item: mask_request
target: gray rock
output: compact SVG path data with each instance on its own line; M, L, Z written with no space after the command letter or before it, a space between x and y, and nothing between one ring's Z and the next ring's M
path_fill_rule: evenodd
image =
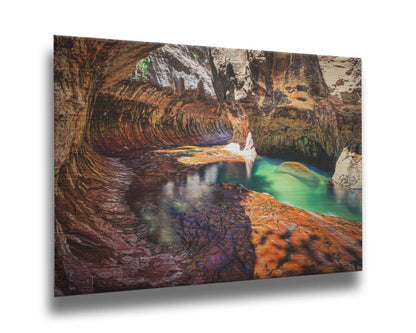
M362 156L356 153L353 153L348 150L348 148L344 148L340 156L337 161L334 176L333 174L332 180L336 183L348 188L355 189L362 189Z

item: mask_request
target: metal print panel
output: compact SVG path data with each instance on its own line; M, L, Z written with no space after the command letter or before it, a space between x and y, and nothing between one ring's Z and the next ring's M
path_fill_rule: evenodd
M55 296L162 287L362 270L361 89L361 59L288 53L55 36L54 41L55 149Z

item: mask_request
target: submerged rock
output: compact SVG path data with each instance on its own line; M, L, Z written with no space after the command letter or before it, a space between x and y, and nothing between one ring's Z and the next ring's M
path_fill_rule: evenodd
M335 172L332 178L333 182L342 186L352 189L362 189L362 155L355 153L349 151L348 148L344 148L336 164Z
M343 146L360 152L361 124L360 85L350 90L347 78L342 83L338 74L334 75L336 85L325 83L325 77L337 63L327 63L322 76L319 59L314 56L253 51L227 50L56 36L54 41L55 139L55 293L62 295L170 286L361 269L361 227L359 223L312 213L281 204L269 195L246 190L240 185L220 184L201 186L198 168L203 164L230 161L244 161L249 175L256 152L274 155L295 154L291 158L326 164L330 168ZM361 156L348 151L340 157L333 180L348 186L361 186ZM311 184L320 178L302 164L292 162L281 165L280 170ZM138 61L149 57L151 61L145 78L135 81L128 78ZM220 145L228 143L229 150L211 147L201 152L181 145ZM359 72L350 66L344 70L357 81ZM160 152L152 150L178 146L181 150ZM218 178L214 169L208 175L213 182ZM166 202L160 202L162 192L171 197ZM193 186L188 190L182 185L186 182Z
M277 168L277 172L290 174L292 176L297 178L302 181L307 183L312 186L317 186L319 181L318 177L316 176L314 172L301 163L297 162L284 162Z

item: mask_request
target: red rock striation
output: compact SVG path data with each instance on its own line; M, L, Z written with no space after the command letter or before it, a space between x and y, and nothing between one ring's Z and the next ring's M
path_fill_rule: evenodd
M70 157L71 153L79 150L84 141L88 141L88 124L92 115L92 108L95 102L95 98L101 90L111 86L128 76L134 70L137 59L145 57L153 50L157 49L162 44L152 43L140 43L121 41L70 37L54 36L54 70L55 150L55 168L59 168Z
M131 170L121 164L119 159L101 157L83 150L60 169L55 190L55 295L62 295L90 293L104 291L154 287L181 284L179 273L185 260L163 252L161 248L151 243L141 235L145 235L144 226L138 225L136 217L130 210L124 197L131 182L132 174Z
M55 295L63 295L238 280L257 278L361 269L361 231L359 225L346 220L321 216L280 204L272 198L248 190L238 185L196 185L199 197L186 192L182 183L196 181L202 163L212 163L215 151L204 151L204 157L186 165L177 160L190 154L168 153L154 150L179 145L209 145L235 142L244 145L251 129L256 147L262 152L275 154L295 150L298 156L310 157L315 161L332 159L340 145L334 138L340 135L341 141L356 135L354 127L343 137L339 129L342 124L325 98L327 92L316 58L296 55L289 56L238 52L240 57L246 56L247 66L234 61L222 65L217 57L222 53L196 48L165 48L162 53L166 59L170 59L166 53L185 54L186 59L175 65L176 75L183 70L184 77L177 76L173 89L165 86L159 75L165 63L153 64L150 82L132 82L127 79L138 61L160 48L162 44L130 42L56 36L54 40L55 144ZM344 100L336 101L344 108L357 100L344 94ZM212 88L206 79L207 71L212 71ZM166 191L173 193L169 200L161 201ZM187 199L178 203L174 195ZM196 70L185 66L203 66ZM356 119L352 117L344 121L349 123Z
M198 100L195 92L189 92L185 95L147 83L125 80L106 90L98 96L95 104L90 127L92 142L96 150L104 153L124 151L142 147L149 147L181 145L200 145L223 144L228 143L233 137L233 125L227 112L218 105L215 100L206 98L202 101Z
M123 226L131 225L133 216L122 200L122 194L128 185L131 172L116 159L104 158L95 152L90 143L89 126L96 97L101 90L116 83L133 71L137 60L147 55L161 44L141 43L55 36L54 41L55 146L55 295L87 293L99 290L106 290L108 283L123 288L117 281L125 280L124 288L132 287L128 282L131 271L126 270L122 258L127 254L134 253L131 241L125 234ZM132 283L135 287L148 284L149 279L137 279ZM108 276L107 282L100 284L96 278L99 274ZM128 260L137 260L137 255L132 254ZM146 247L141 247L140 251L147 252ZM164 270L154 274L167 274Z
M192 261L174 249L166 249L148 240L144 224L140 223L125 198L126 194L132 183L132 170L117 157L108 155L139 147L157 145L226 143L233 137L233 118L210 99L198 92L188 92L188 97L147 84L138 83L128 86L122 82L134 69L136 61L162 45L147 43L123 42L57 36L54 41L55 107L55 295L78 294L105 291L167 286L251 278L250 264L241 266L242 258L249 256L243 253L234 265L235 244L245 244L228 233L217 236L213 231L216 247L205 250L206 256ZM193 233L192 222L188 230L183 232L184 237ZM249 223L246 219L246 238L250 236ZM235 230L236 235L241 229L238 221ZM250 248L244 245L241 251ZM223 268L217 269L214 262ZM202 223L202 216L197 222Z

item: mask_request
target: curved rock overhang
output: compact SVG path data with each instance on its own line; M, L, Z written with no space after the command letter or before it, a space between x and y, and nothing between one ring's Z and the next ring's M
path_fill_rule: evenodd
M127 77L134 71L137 60L145 57L163 45L154 43L141 43L56 36L54 41L55 139L55 279L57 295L87 293L105 291L248 279L253 278L255 255L250 234L252 225L258 223L249 220L243 209L249 192L236 186L214 186L223 199L225 207L233 209L237 223L228 228L218 218L218 230L226 230L218 242L218 247L225 252L224 256L203 254L198 262L189 263L189 259L173 251L168 251L146 239L146 228L137 222L137 217L127 202L126 194L134 178L133 170L116 155L133 149L175 145L207 145L234 142L244 145L250 129L259 153L264 153L275 136L279 137L271 155L294 150L300 153L295 157L310 156L314 163L322 156L310 154L315 151L314 144L304 144L305 140L319 143L330 159L341 146L334 138L340 135L334 112L324 109L329 105L322 96L327 91L316 71L316 59L288 58L288 68L282 69L290 82L298 78L297 66L306 60L309 64L306 75L311 72L311 79L318 88L311 90L311 100L304 101L305 87L297 87L293 94L285 86L283 91L277 86L279 75L259 70L257 80L255 75L256 67L251 65L254 97L236 98L245 95L238 91L239 87L248 88L236 79L237 70L227 65L221 78L222 84L213 83L217 98L206 96L202 99L199 93L190 91L178 93L151 83L127 82ZM347 248L358 248L352 257L346 257L347 263L334 263L332 254L311 251L305 244L323 245L322 240L299 227L299 251L304 261L304 255L319 263L324 262L328 266L324 272L357 269L361 257L360 230L354 230L354 244L348 239ZM220 272L215 268L206 270L205 262L224 260ZM189 221L188 229L193 233L196 229L194 223L204 221L202 216L198 221ZM297 275L320 270L301 267ZM286 106L285 94L296 105ZM221 67L211 59L212 71ZM284 205L276 213L283 214L288 208ZM276 234L276 238L286 242L286 236ZM318 131L310 129L317 124L323 124ZM309 103L316 105L313 109L303 107ZM303 216L302 210L296 210L296 216ZM271 131L270 125L279 125L276 130ZM335 229L339 221L335 218L333 224ZM288 125L294 132L284 131ZM217 209L224 209L219 202ZM337 239L345 239L342 233ZM299 134L304 146L299 143ZM327 223L320 217L322 224ZM351 266L354 260L356 267Z
M150 84L132 84L127 87L125 80L134 69L137 61L163 45L154 43L139 43L56 36L54 40L55 149L55 291L57 295L174 285L189 284L189 276L177 274L189 270L189 263L182 257L165 251L161 247L146 240L144 226L137 223L137 218L127 204L125 195L132 181L133 171L118 159L107 155L132 149L162 145L175 145L196 144L205 145L226 143L235 138L235 133L243 133L242 129L234 132L233 127L240 126L240 120L213 99L205 97L202 102L191 95L178 97L176 93ZM234 279L248 279L252 274L248 269L234 275ZM202 282L214 281L216 272L212 272ZM230 264L229 270L239 269ZM147 258L145 265L140 258Z
M233 137L233 125L230 121L226 111L213 98L206 98L202 101L198 100L197 95L192 93L185 95L176 93L168 89L158 87L149 83L145 83L125 80L98 95L93 110L90 126L90 139L95 149L102 153L114 153L139 148L162 147L184 145L200 145L205 146L227 144Z

